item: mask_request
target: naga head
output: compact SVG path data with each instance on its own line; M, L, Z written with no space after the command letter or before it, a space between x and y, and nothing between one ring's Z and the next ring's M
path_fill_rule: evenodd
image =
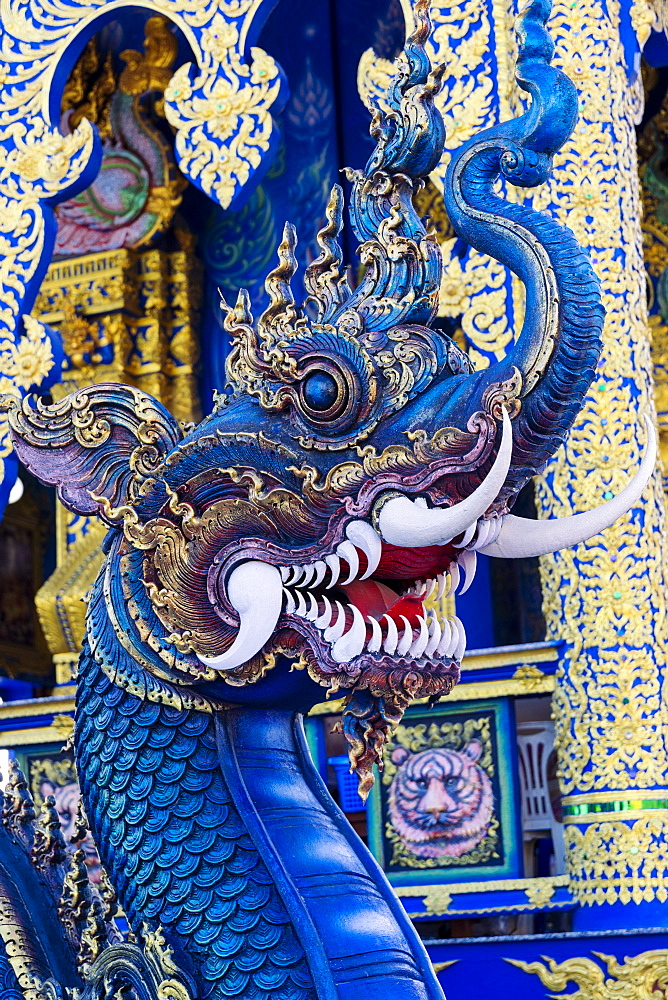
M424 600L431 592L471 581L478 551L506 557L542 554L582 540L608 525L637 499L654 466L651 444L637 476L622 494L598 510L553 522L522 522L508 512L522 485L544 466L564 438L583 401L599 355L603 308L589 259L569 231L530 208L503 200L495 186L499 176L528 187L549 177L552 157L573 129L578 99L570 81L549 66L552 48L544 27L548 4L534 0L520 22L519 83L532 99L522 117L481 133L458 151L450 164L444 199L453 228L466 242L506 263L526 284L526 321L507 358L483 371L473 371L466 354L434 327L441 272L439 245L415 210L412 197L440 159L444 143L443 123L434 103L441 74L431 70L424 48L429 31L427 0L418 0L415 22L383 111L376 111L370 128L377 145L364 171L352 172L351 222L359 240L364 277L352 288L337 240L342 226L343 192L335 186L319 238L321 253L305 272L306 300L298 306L289 285L296 269L294 228L286 225L277 267L265 281L270 304L255 322L244 290L233 307L223 304L232 347L227 366L229 386L218 395L214 412L187 434L157 401L130 386L98 384L50 405L29 400L11 405L10 420L18 456L41 481L56 485L63 505L81 515L98 515L110 525L104 566L88 603L88 648L113 681L151 701L210 710L235 704L290 704L304 711L332 691L348 695L343 725L365 790L385 736L413 698L437 699L455 684L466 641L462 624L425 611Z

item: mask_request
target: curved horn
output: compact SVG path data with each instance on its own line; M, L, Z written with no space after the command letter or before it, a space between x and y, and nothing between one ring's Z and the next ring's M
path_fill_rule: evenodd
M512 427L510 419L504 409L502 440L492 468L481 484L465 499L449 508L428 508L412 501L407 496L394 496L382 503L377 520L379 532L386 542L401 547L419 547L445 544L462 533L480 517L494 501L505 482L512 456Z
M630 483L613 499L591 510L559 519L538 520L526 519L509 514L502 519L499 533L493 542L479 549L483 554L501 558L519 558L545 555L583 542L608 527L637 502L654 472L657 446L654 428L649 418L645 415L648 437L642 462Z
M274 632L282 608L282 581L278 568L258 560L249 560L236 567L229 576L227 587L230 602L238 613L240 620L239 631L231 647L226 651L213 657L196 654L203 664L218 670L232 670L246 662L259 651Z

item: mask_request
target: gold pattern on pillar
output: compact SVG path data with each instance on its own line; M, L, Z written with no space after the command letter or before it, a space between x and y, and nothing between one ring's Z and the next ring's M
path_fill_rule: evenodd
M591 541L540 560L548 638L566 640L554 703L561 784L571 814L565 830L570 888L581 903L641 902L667 898L663 859L668 841L668 810L653 807L666 798L665 685L663 678L667 656L666 551L662 489L657 476L638 505ZM581 244L589 247L601 283L607 318L601 364L585 404L566 442L537 483L538 516L561 516L597 505L622 489L637 467L645 441L641 414L654 412L652 370L647 321L634 124L642 107L641 83L629 86L620 36L620 4L614 0L556 0L549 30L556 42L555 63L569 75L579 89L581 115L573 136L555 160L555 180L536 194L533 204L567 222ZM599 796L641 804L627 819L623 809L601 808Z
M642 229L644 258L647 276L649 323L652 334L652 356L654 368L655 397L657 412L661 456L664 475L664 490L668 492L668 174L665 165L668 142L668 92L663 99L660 109L646 125L638 141L639 167L643 208ZM645 87L652 89L651 70L643 66Z

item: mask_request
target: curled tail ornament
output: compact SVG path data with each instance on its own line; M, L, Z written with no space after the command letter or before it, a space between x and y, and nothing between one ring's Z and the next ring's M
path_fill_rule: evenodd
M545 27L551 8L550 0L533 0L517 24L521 48L515 76L521 88L531 96L531 106L520 118L489 128L463 145L452 159L445 182L445 203L454 230L470 245L504 263L523 281L526 291L525 322L514 346L505 359L469 381L462 392L468 410L480 403L490 384L514 381L514 393L521 408L514 422L513 468L506 487L510 493L543 466L565 436L590 385L601 348L601 334L604 316L598 282L587 253L577 242L570 230L526 205L507 202L493 190L499 176L519 187L533 187L550 179L554 155L570 136L577 118L578 94L568 77L549 65L555 47Z

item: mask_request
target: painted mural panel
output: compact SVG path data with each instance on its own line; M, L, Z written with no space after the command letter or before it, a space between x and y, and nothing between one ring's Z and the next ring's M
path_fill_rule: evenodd
M440 707L432 710L419 706L410 711L397 729L384 755L384 768L372 794L369 825L371 846L393 881L399 883L469 879L476 876L488 878L519 874L520 863L517 784L508 705L494 701Z

